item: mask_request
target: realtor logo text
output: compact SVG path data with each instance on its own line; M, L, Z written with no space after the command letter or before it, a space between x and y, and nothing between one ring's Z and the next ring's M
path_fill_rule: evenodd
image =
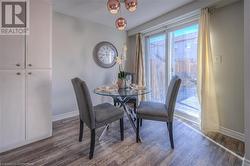
M1 13L0 11L1 17L0 16L1 21L1 28L0 35L28 35L29 33L29 1L27 0L0 0L0 5Z

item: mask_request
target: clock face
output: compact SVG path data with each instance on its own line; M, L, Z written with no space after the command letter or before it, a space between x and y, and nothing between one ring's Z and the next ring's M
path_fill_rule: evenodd
M98 58L102 63L107 64L107 65L112 63L114 61L115 57L115 52L112 47L111 47L108 45L104 45L100 47L97 53Z
M98 44L97 44L94 51L94 57L96 61L99 66L107 68L111 67L116 63L116 59L117 55L118 54L116 49L111 43L107 42L102 42Z

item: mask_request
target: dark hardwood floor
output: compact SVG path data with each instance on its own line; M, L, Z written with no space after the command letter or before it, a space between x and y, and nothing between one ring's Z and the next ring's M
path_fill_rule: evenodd
M143 125L141 129L141 133L142 143L136 143L135 134L127 120L124 121L125 133L123 142L120 141L119 122L113 123L108 131L104 136L100 142L98 137L101 135L102 129L97 129L96 146L93 160L88 159L90 137L90 133L87 127L84 131L83 142L78 142L79 122L78 118L74 117L56 122L53 125L53 137L7 152L0 154L0 165L33 165L37 166L42 165L52 165L50 166L60 165L64 166L69 165L75 166L82 165L82 166L89 165L103 166L107 165L111 166L122 165L137 165L145 166L149 165L196 166L237 166L243 164L241 160L215 144L185 125L179 120L175 119L174 126L174 131L175 149L171 150L166 124L161 122L143 121Z

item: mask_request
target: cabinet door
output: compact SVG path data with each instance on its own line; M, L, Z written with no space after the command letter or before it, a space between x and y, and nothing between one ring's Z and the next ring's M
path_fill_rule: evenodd
M51 112L51 71L49 70L28 70L26 73L26 127L27 137L28 141L33 141L41 139L50 136L52 131Z
M52 15L51 5L48 0L34 0L30 1L30 33L27 37L27 68L33 69L37 69L46 68L48 69L51 68L51 39Z
M9 35L11 36L4 35L0 35L0 69L19 69L24 68L25 56L25 36Z
M12 148L25 141L25 76L24 71L20 70L0 70L0 151Z

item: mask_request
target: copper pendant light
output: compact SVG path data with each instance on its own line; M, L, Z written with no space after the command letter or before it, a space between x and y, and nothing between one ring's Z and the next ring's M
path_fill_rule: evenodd
M129 12L134 12L137 8L137 4L138 4L137 0L108 0L107 3L107 7L110 13L115 14L117 14L118 13L120 9L120 4L121 6L120 2L124 3L127 10L131 11ZM122 17L120 17L116 20L115 24L117 29L122 31L123 30L125 29L127 25L127 21Z
M123 30L126 28L127 22L126 21L123 17L119 17L116 21L115 24L117 29L122 31Z
M107 7L110 13L113 14L117 14L120 8L120 1L118 0L108 0L107 5Z
M129 10L130 12L134 12L136 10L137 6L137 0L125 0L125 5L128 11Z

